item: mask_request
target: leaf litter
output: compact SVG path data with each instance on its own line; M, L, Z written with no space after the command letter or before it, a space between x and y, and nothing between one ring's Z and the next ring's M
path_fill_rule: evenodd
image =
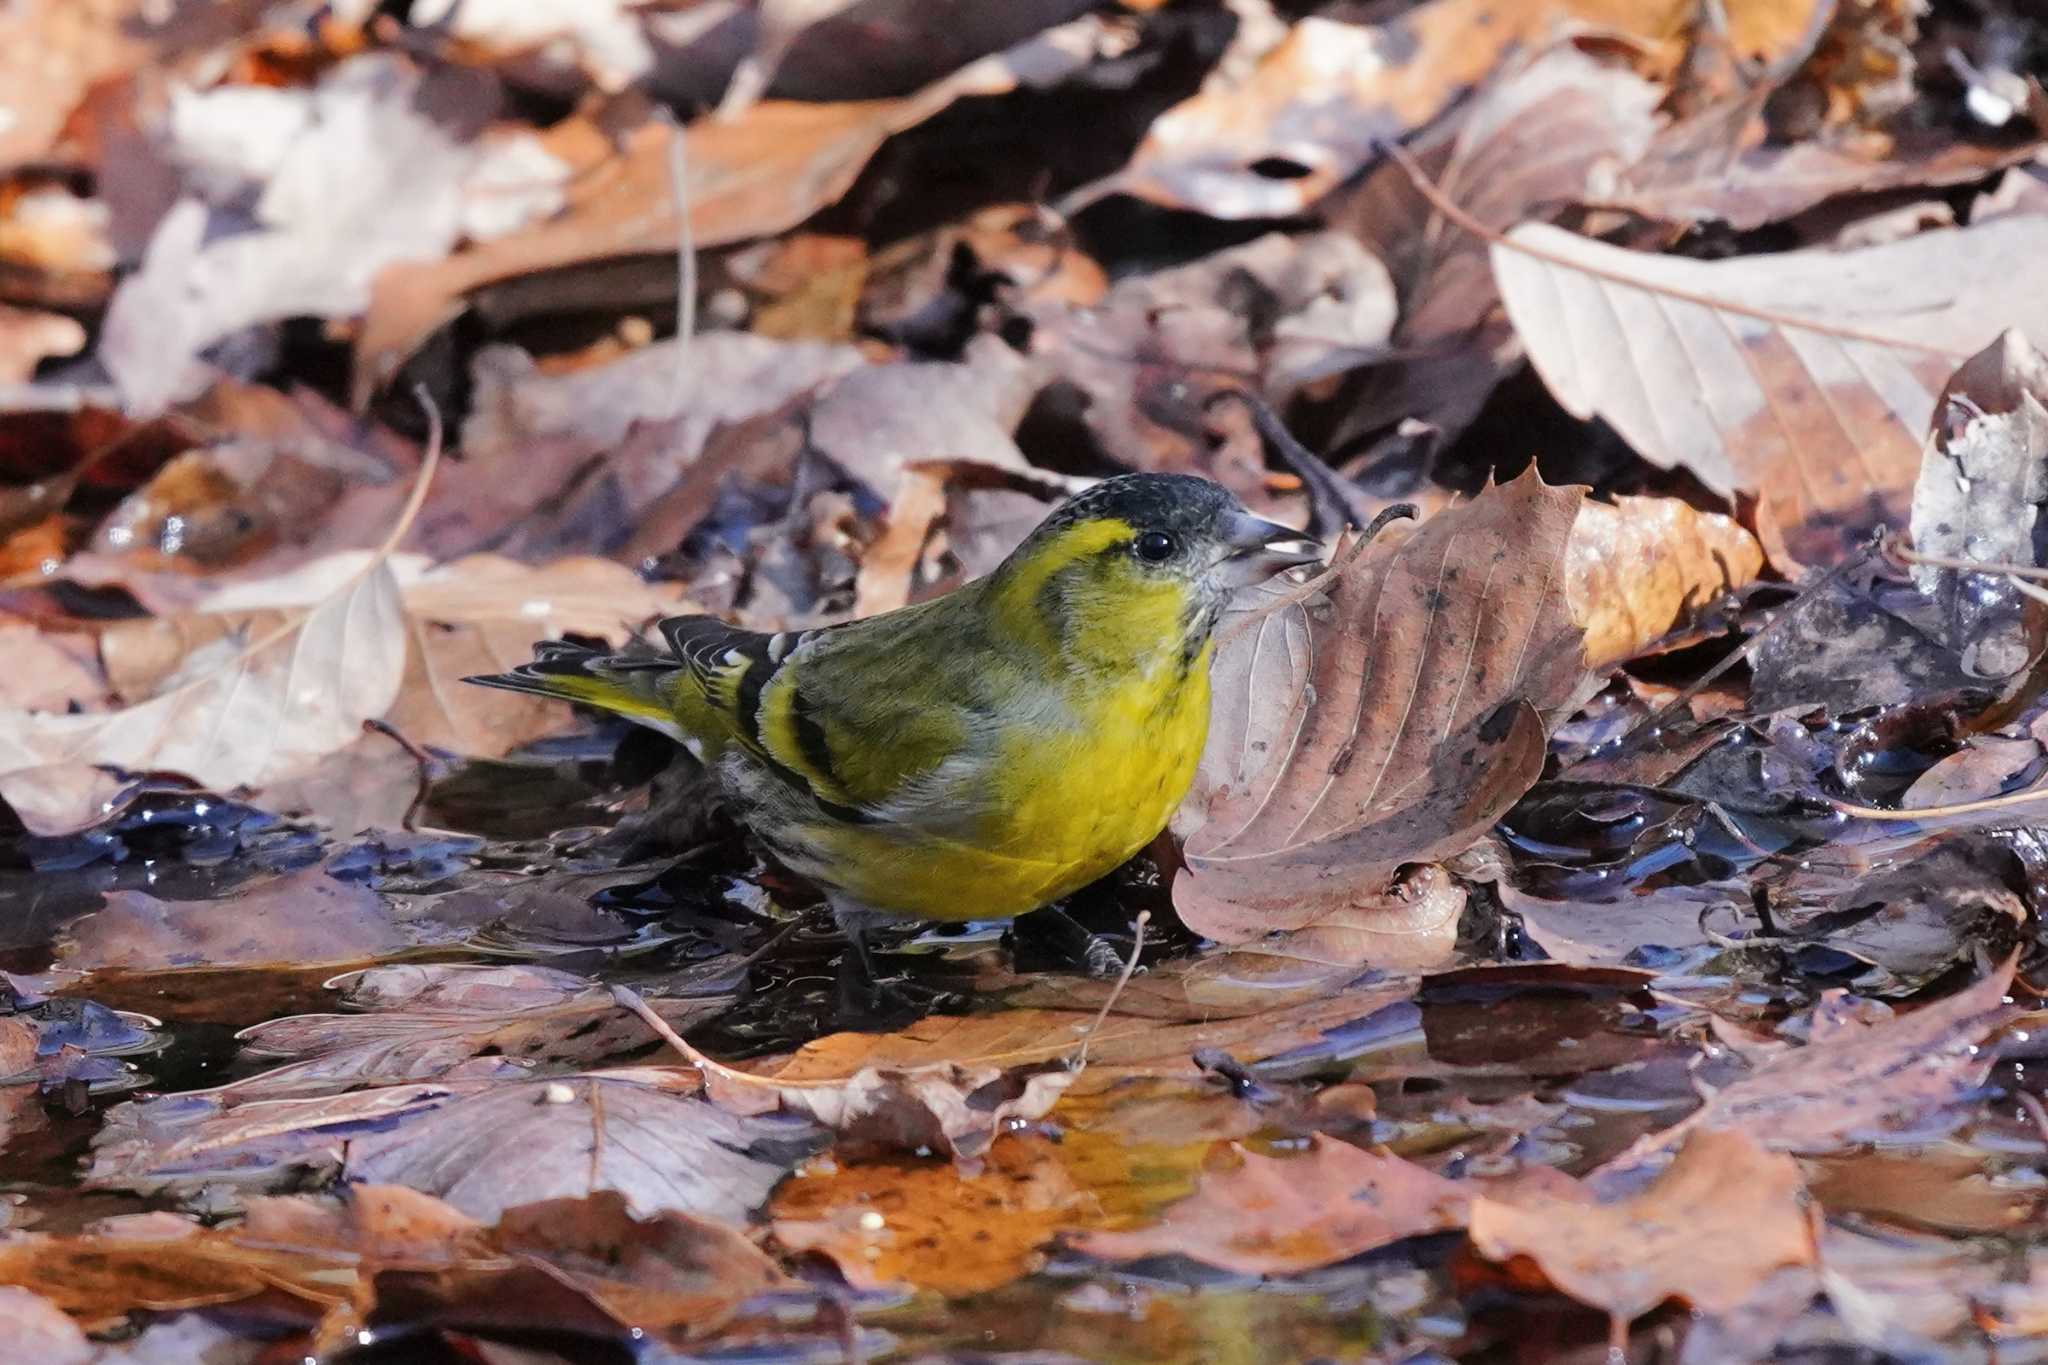
M8 49L56 54L0 97L0 627L17 666L1 686L0 1324L47 1359L583 1359L590 1349L783 1359L1040 1354L1122 1358L1550 1359L2025 1358L2041 1325L2041 779L2048 773L2039 514L2048 480L2037 289L2043 30L2023 5L1444 1L1388 6L1032 6L970 21L910 0L882 5L437 7L16 6ZM566 707L457 685L557 635L634 651L660 616L707 610L772 633L923 601L989 569L1064 495L1125 467L1208 474L1266 515L1338 541L1327 567L1246 593L1223 627L1209 750L1172 834L1049 917L882 936L876 955L925 1004L881 1009L840 989L842 942L666 741Z

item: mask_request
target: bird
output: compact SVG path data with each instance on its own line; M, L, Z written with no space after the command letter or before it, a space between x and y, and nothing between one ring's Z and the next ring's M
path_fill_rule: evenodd
M1190 474L1134 473L1104 479L1062 502L990 573L929 600L845 623L795 631L755 632L700 614L659 621L665 653L614 654L565 641L542 642L529 664L466 682L567 700L612 712L671 736L713 771L743 823L777 862L820 888L871 984L868 931L887 921L1005 920L1050 905L1111 871L1156 838L1191 785L1209 728L1211 663L1219 620L1235 592L1321 558L1320 546L1301 532L1253 515L1223 486Z

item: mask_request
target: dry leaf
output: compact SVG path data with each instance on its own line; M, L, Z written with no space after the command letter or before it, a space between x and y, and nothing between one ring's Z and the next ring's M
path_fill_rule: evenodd
M110 77L144 60L151 50L143 0L29 0L0 11L0 91L5 91L5 118L0 120L0 173L41 159L57 140L64 122L94 82Z
M228 900L163 900L137 889L109 891L104 907L72 922L65 931L57 965L69 970L154 970L167 967L355 962L404 946L386 898L358 882L337 880L319 864L272 879L251 882Z
M136 771L168 769L220 790L294 777L358 737L363 721L383 715L398 697L407 656L402 601L393 572L382 555L355 556L356 570L302 614L266 630L220 635L190 654L148 699L116 711L76 716L0 711L0 794L26 824L45 833L89 825L103 813L94 785L69 779L83 767L101 765Z
M1417 419L1453 435L1467 427L1497 383L1521 360L1520 343L1500 312L1500 298L1481 238L1441 218L1410 178L1410 164L1388 162L1353 189L1332 197L1328 210L1334 223L1359 236L1383 258L1399 293L1402 314L1390 340L1398 358L1368 368L1354 384L1358 393L1331 443L1339 449ZM1558 42L1503 67L1458 114L1424 136L1417 152L1437 188L1471 218L1495 231L1556 214L1642 155L1656 129L1660 88L1613 61L1602 61L1570 42Z
M780 1113L814 1119L836 1136L836 1149L854 1155L882 1153L941 1154L971 1165L1007 1126L1044 1117L1077 1074L1065 1060L1006 1067L945 1059L910 1068L864 1065L851 1074L823 1079L760 1075L721 1064L688 1044L630 989L615 986L612 994L698 1069L706 1098L730 1112L745 1115Z
M1434 1174L1399 1157L1374 1153L1318 1134L1304 1156L1273 1158L1233 1146L1240 1165L1224 1173L1206 1175L1193 1196L1172 1206L1157 1224L1126 1231L1093 1232L1072 1241L1088 1255L1119 1261L1175 1254L1244 1274L1282 1275L1320 1268L1409 1237L1463 1227L1474 1189Z
M295 1015L266 1021L240 1032L246 1058L287 1062L228 1086L243 1100L315 1095L363 1086L446 1079L526 1079L550 1073L591 1068L635 1055L647 1046L645 1026L617 1006L604 986L581 976L539 967L432 964L373 968L336 980L356 1013ZM674 1028L686 1028L727 1006L730 996L706 995L683 1000L656 996L650 1003ZM397 981L410 988L410 999L385 1001Z
M1189 873L1175 881L1175 906L1193 929L1226 942L1242 942L1272 929L1301 928L1358 896L1379 894L1397 866L1461 851L1534 783L1545 753L1541 713L1568 701L1586 676L1580 634L1567 619L1563 581L1567 543L1583 490L1547 488L1531 473L1412 529L1398 522L1308 600L1248 618L1227 617L1213 675L1217 700L1201 771L1175 826L1183 832ZM1282 583L1265 589L1269 598L1295 590Z
M76 354L86 345L87 335L83 326L73 319L59 314L20 309L0 305L0 386L28 382L44 359L67 357Z
M686 131L691 237L700 249L789 229L844 193L884 139L930 118L963 97L1006 93L1020 85L1051 85L1092 58L1106 30L1092 16L1033 36L1008 51L981 59L903 98L821 104L765 100L733 120L701 119ZM672 252L678 239L670 170L671 130L652 120L630 134L621 153L577 178L568 206L552 220L436 260L394 266L380 274L356 346L355 394L359 404L390 378L427 335L460 311L464 295L484 284L528 273L640 253Z
M182 198L157 227L140 269L121 283L108 307L97 352L131 412L150 414L205 387L213 370L200 355L233 332L295 316L350 316L369 306L374 275L397 261L439 260L459 239L464 179L478 154L456 127L454 99L467 97L463 117L477 126L495 101L493 87L453 73L435 83L392 54L368 54L340 63L313 92L232 86L174 98L171 132L180 155L207 167L218 207L198 197ZM249 139L252 121L277 130L274 139ZM444 106L444 121L423 112L423 107Z
M1937 396L1956 365L2010 327L2048 336L2048 217L2013 217L1850 252L1813 250L1703 262L1627 251L1539 224L1518 226L1491 250L1503 300L1534 364L1561 404L1576 417L1604 417L1643 456L1661 467L1685 466L1716 492L1758 491L1760 538L1780 570L1831 562L1877 526L1902 524Z
M1585 631L1588 666L1600 669L1631 658L1714 600L1754 581L1763 569L1763 553L1755 538L1728 516L1700 512L1678 498L1621 498L1611 505L1588 500L1581 505L1567 550L1565 588L1571 619Z
M1584 1195L1566 1198L1545 1187L1504 1195L1483 1194L1472 1201L1468 1234L1477 1253L1497 1262L1527 1258L1557 1290L1610 1314L1619 1327L1668 1300L1677 1299L1702 1312L1727 1312L1740 1307L1771 1273L1784 1266L1815 1263L1815 1232L1802 1203L1803 1186L1797 1165L1788 1157L1770 1153L1745 1134L1705 1131L1688 1140L1670 1166L1640 1192L1612 1203L1593 1203Z
M561 708L537 701L498 701L458 681L468 674L526 660L534 639L570 632L621 639L640 623L684 608L676 589L646 584L621 564L587 557L536 568L481 554L428 570L419 556L334 555L281 575L215 590L184 616L119 623L101 634L101 655L116 689L136 701L124 709L80 716L0 711L0 792L36 827L54 830L89 823L101 814L90 796L52 785L51 773L89 764L179 772L220 790L290 781L358 739L365 720L385 718L415 743L482 755L500 754L560 726Z
M1731 158L1687 159L1677 175L1665 174L1655 149L1628 174L1616 193L1592 196L1590 201L1682 227L1715 221L1741 233L1796 217L1834 198L1908 188L1936 188L1979 181L2035 155L2033 144L1987 144L1958 141L1945 129L1934 136L1902 134L1896 138L1808 141L1752 147Z
M1209 87L1156 120L1128 166L1102 187L1224 218L1282 218L1306 212L1316 200L1374 159L1380 147L1432 122L1465 91L1477 85L1513 45L1539 42L1553 27L1575 17L1614 23L1644 34L1670 33L1684 7L1662 1L1626 6L1587 0L1433 0L1380 25L1359 25L1315 16L1298 21L1237 87Z
M8 1285L0 1287L0 1338L24 1359L34 1359L41 1365L90 1365L97 1353L73 1319L50 1300L27 1289Z

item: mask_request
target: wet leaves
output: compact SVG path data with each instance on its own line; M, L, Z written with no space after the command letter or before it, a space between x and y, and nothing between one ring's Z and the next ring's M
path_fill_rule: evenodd
M1237 1169L1208 1176L1193 1197L1174 1206L1158 1224L1134 1231L1094 1233L1076 1242L1087 1253L1119 1261L1176 1254L1247 1274L1287 1274L1329 1265L1404 1238L1463 1227L1471 1195L1464 1187L1396 1157L1374 1154L1342 1142L1317 1136L1304 1156L1274 1158L1239 1149Z
M2041 23L2024 5L1476 0L1358 6L1019 4L938 17L930 1L605 4L0 7L0 680L0 1176L0 1337L54 1360L769 1358L1055 1353L1081 1358L1770 1358L2003 1359L2043 1322L2040 982L2048 861L2033 805L1932 811L2037 784L2048 764L2039 606L2005 570L2037 564L2047 418L2037 346ZM805 886L671 743L560 704L456 686L556 635L633 651L657 617L704 610L774 636L925 601L991 569L1066 494L1131 467L1210 476L1262 514L1342 543L1328 576L1247 593L1220 640L1212 743L1178 833L1034 922L878 929L871 947L896 997L871 996ZM423 460L416 383L455 436ZM1084 815L1101 773L1061 774Z
M1769 1153L1751 1137L1708 1130L1693 1137L1643 1190L1611 1203L1590 1204L1581 1192L1565 1198L1548 1186L1475 1199L1469 1217L1469 1237L1477 1254L1498 1262L1528 1261L1557 1290L1610 1314L1620 1335L1627 1322L1672 1298L1705 1312L1731 1311L1743 1305L1776 1269L1814 1263L1817 1251L1811 1222L1803 1205L1801 1173L1790 1158Z

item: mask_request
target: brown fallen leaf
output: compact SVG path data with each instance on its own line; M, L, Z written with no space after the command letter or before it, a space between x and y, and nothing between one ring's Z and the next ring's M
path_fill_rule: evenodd
M1433 0L1376 26L1316 16L1299 21L1235 85L1213 84L1157 119L1126 167L1090 193L1121 192L1223 218L1280 218L1305 213L1316 200L1376 158L1380 146L1430 124L1519 44L1535 45L1556 27L1576 17L1651 37L1675 33L1684 8L1662 1L1620 6L1596 0Z
M1814 1011L1807 1044L1771 1056L1748 1074L1708 1095L1698 1111L1673 1127L1647 1136L1607 1164L1606 1169L1628 1169L1677 1146L1694 1130L1738 1130L1772 1150L1801 1154L1823 1153L1908 1132L1933 1134L1960 1120L1959 1106L1981 1086L1996 1060L1983 1041L2019 1011L2006 1000L2017 959L2011 958L1970 987L1910 1013L1873 1020L1863 1016L1844 1018L1830 1006L1842 997L1832 991Z
M1413 528L1397 523L1325 581L1304 601L1226 621L1213 673L1217 699L1201 770L1175 824L1184 839L1188 871L1174 883L1176 908L1191 928L1224 942L1243 942L1275 929L1301 929L1361 896L1379 894L1397 866L1461 851L1534 783L1545 753L1542 714L1569 700L1586 676L1581 633L1568 621L1563 583L1566 549L1583 490L1545 487L1532 472ZM1281 583L1263 590L1268 601L1301 591Z
M867 616L929 598L989 571L1035 527L1055 503L1075 489L1075 483L1042 473L1028 473L968 460L910 460L903 467L882 533L863 550L857 574L855 616Z
M1068 1059L1003 1067L964 1061L937 1061L910 1068L868 1064L845 1076L795 1079L783 1074L766 1076L725 1066L689 1045L631 989L614 985L611 993L700 1071L705 1097L726 1111L740 1115L785 1114L813 1119L836 1136L836 1149L855 1156L872 1153L934 1153L975 1164L1007 1125L1032 1121L1047 1113L1076 1077Z
M1082 418L1104 456L1126 468L1161 470L1206 468L1229 483L1231 470L1210 467L1208 419L1215 397L1249 388L1280 404L1305 385L1337 373L1384 349L1397 312L1393 288L1376 256L1342 231L1301 234L1272 233L1171 268L1136 274L1118 281L1097 305L1081 309L1051 298L1021 310L1033 323L1031 350L1046 374L1086 396ZM1257 496L1262 482L1255 473L1238 491Z
M1895 135L1781 143L1747 148L1730 158L1688 159L1677 174L1661 174L1655 146L1611 194L1591 196L1589 201L1681 227L1717 221L1740 233L1792 219L1838 197L1912 188L1937 188L1976 182L2032 157L2038 148L2027 142L1978 143L1958 140L1946 130L1931 132L1912 130Z
M1629 659L1718 597L1752 583L1763 569L1763 553L1755 538L1730 517L1699 511L1678 498L1621 498L1610 504L1588 500L1581 505L1567 549L1565 587L1570 618L1585 631L1588 667L1601 668Z
M228 1084L238 1098L257 1099L332 1093L356 1087L442 1079L518 1079L595 1067L632 1056L646 1047L646 1028L617 1007L606 988L584 977L541 967L424 964L372 968L335 979L353 1013L294 1015L254 1025L238 1034L246 1058L285 1063ZM686 1028L728 1005L730 996L707 995L685 999L657 997L649 1004L673 1027ZM392 998L400 981L408 988L403 998Z
M1358 439L1383 439L1403 422L1418 420L1454 436L1470 423L1496 385L1523 358L1520 341L1500 310L1500 295L1485 256L1485 242L1440 217L1410 178L1407 153L1334 196L1326 210L1335 225L1359 236L1384 260L1400 296L1400 319L1390 338L1393 358L1367 367L1345 391L1353 399L1329 445L1348 451ZM1465 215L1496 230L1555 215L1645 152L1658 126L1659 87L1615 60L1604 60L1570 42L1559 41L1504 64L1460 111L1419 138L1416 152L1444 195Z
M1512 1263L1526 1259L1557 1290L1611 1315L1615 1340L1624 1340L1628 1322L1673 1298L1705 1313L1736 1310L1781 1266L1815 1264L1815 1227L1802 1202L1803 1186L1797 1165L1790 1158L1768 1152L1751 1136L1703 1130L1688 1141L1668 1167L1639 1192L1611 1203L1597 1203L1575 1189L1570 1198L1544 1186L1502 1194L1482 1193L1471 1202L1468 1233L1475 1252L1490 1260Z
M42 360L74 355L84 348L87 338L84 327L73 319L59 314L27 310L0 305L0 386L29 382Z
M738 331L696 335L686 344L661 341L600 365L551 374L515 346L481 348L469 366L476 392L463 431L464 462L425 507L412 546L442 558L484 549L507 550L523 558L552 557L570 549L608 553L632 533L636 514L676 485L705 452L720 428L759 418L862 367L862 355L853 347L808 341L778 341ZM566 503L603 504L607 517L577 519Z
M1341 906L1318 915L1312 922L1292 931L1274 933L1213 952L1190 963L1180 977L1191 1000L1198 999L1221 1011L1236 1003L1265 1010L1355 979L1362 965L1389 972L1415 972L1443 966L1455 957L1460 921L1468 900L1467 888L1436 862L1404 865L1383 892L1356 892Z
M1411 998L1412 981L1377 982L1344 990L1324 990L1308 1000L1265 1011L1246 1003L1242 991L1222 1005L1210 1002L1200 983L1163 970L1136 976L1092 1035L1101 1001L1089 999L1082 1007L1013 1009L968 1016L930 1016L892 1034L835 1033L810 1041L780 1062L762 1065L760 1074L781 1084L842 1077L863 1066L909 1069L937 1064L1016 1067L1070 1056L1087 1036L1090 1063L1067 1091L1072 1096L1133 1076L1164 1076L1197 1079L1204 1075L1193 1054L1214 1050L1253 1060L1321 1039L1330 1030ZM1108 991L1109 983L1075 982L1091 995Z
M1491 259L1504 302L1537 370L1562 405L1575 416L1605 418L1643 456L1661 467L1684 466L1719 493L1758 492L1760 537L1778 569L1830 563L1878 526L1903 522L1937 396L1958 364L2010 327L2048 336L2048 280L2030 276L2048 256L2048 217L2018 216L1849 252L1805 251L1700 262L1623 250L1541 224L1523 224L1492 244Z
M1170 1207L1157 1224L1125 1231L1091 1232L1071 1240L1079 1251L1115 1261L1176 1254L1243 1274L1284 1275L1327 1266L1405 1238L1463 1227L1475 1188L1432 1173L1397 1156L1377 1154L1317 1134L1304 1156L1272 1158L1233 1145L1239 1164L1227 1172L1205 1176L1193 1196Z
M1927 555L2037 566L2048 549L2048 524L2041 518L2048 491L2048 360L2022 334L2009 330L1961 366L1949 380L1936 409L1932 435L1912 493L1910 526L1914 550ZM2003 576L1916 563L1913 578L1939 607L1946 643L1959 654L1964 671L1991 680L2009 679L2026 668L2039 653L2043 605Z
M195 92L180 104L168 130L175 152L207 163L215 174L183 181L178 200L157 226L139 269L125 278L109 303L96 350L130 411L151 415L205 387L214 368L202 355L234 332L296 316L352 316L370 304L373 277L395 262L440 259L460 240L464 182L479 158L473 137L496 104L495 86L451 71L423 72L393 52L357 54L330 69L313 90L231 87ZM281 145L254 147L238 130L254 118L278 128Z
M904 1285L953 1297L997 1289L1043 1266L1045 1248L1059 1232L1100 1221L1099 1205L1077 1188L1054 1144L1044 1137L1016 1133L993 1143L980 1169L968 1175L952 1163L842 1162L828 1155L802 1165L777 1190L766 1211L775 1242L789 1252L816 1252L829 1257L850 1284L868 1289Z
M152 25L142 17L146 7L135 0L33 0L0 13L0 89L6 89L8 117L0 132L0 172L41 160L57 140L65 120L94 83L146 61L152 50Z
M637 1217L620 1194L602 1189L584 1198L558 1198L523 1204L505 1210L487 1236L496 1252L547 1270L585 1294L624 1327L681 1341L715 1334L747 1298L795 1285L737 1226L672 1210ZM443 1295L474 1294L483 1307L506 1290L488 1268L467 1284L434 1286ZM379 1277L380 1294L392 1290L389 1280Z
M982 58L908 96L841 103L759 102L733 120L701 119L686 131L691 237L700 249L782 232L841 196L887 137L931 118L961 98L1007 93L1022 84L1049 86L1091 58L1107 30L1091 15L1028 38L1007 51ZM550 220L439 259L397 264L379 274L355 348L354 395L359 406L390 378L428 335L460 311L464 295L483 285L518 275L620 256L673 252L678 236L669 163L673 133L664 122L650 120L628 134L617 157L598 162L576 179L567 206Z
M1910 1226L1968 1236L2008 1234L2037 1220L2048 1203L2048 1194L2002 1180L1993 1162L1964 1146L1943 1144L1901 1152L1865 1151L1805 1162L1811 1196L1831 1213L1859 1213Z
M220 790L303 780L318 763L358 740L364 720L385 719L415 744L493 757L561 726L561 709L536 700L478 698L459 678L526 658L533 639L568 631L622 640L638 624L684 607L676 587L646 584L622 564L578 557L535 569L483 554L429 569L419 557L386 552L332 556L278 576L219 588L180 616L114 623L100 634L101 660L129 706L82 716L0 710L0 792L40 829L74 828L100 817L90 786L77 793L52 784L52 772L91 764L181 772Z
M110 968L145 970L166 967L357 962L404 946L389 901L360 882L338 880L317 864L279 877L252 883L227 900L165 901L140 890L120 889L108 893L105 906L70 923L59 947L58 967L85 972Z
M212 1182L238 1181L257 1188L284 1181L286 1171L329 1175L338 1172L349 1139L390 1126L396 1120L425 1113L482 1088L474 1083L453 1085L414 1084L354 1092L346 1095L243 1104L215 1092L127 1101L110 1109L93 1139L93 1154L83 1182L87 1187L193 1191Z

